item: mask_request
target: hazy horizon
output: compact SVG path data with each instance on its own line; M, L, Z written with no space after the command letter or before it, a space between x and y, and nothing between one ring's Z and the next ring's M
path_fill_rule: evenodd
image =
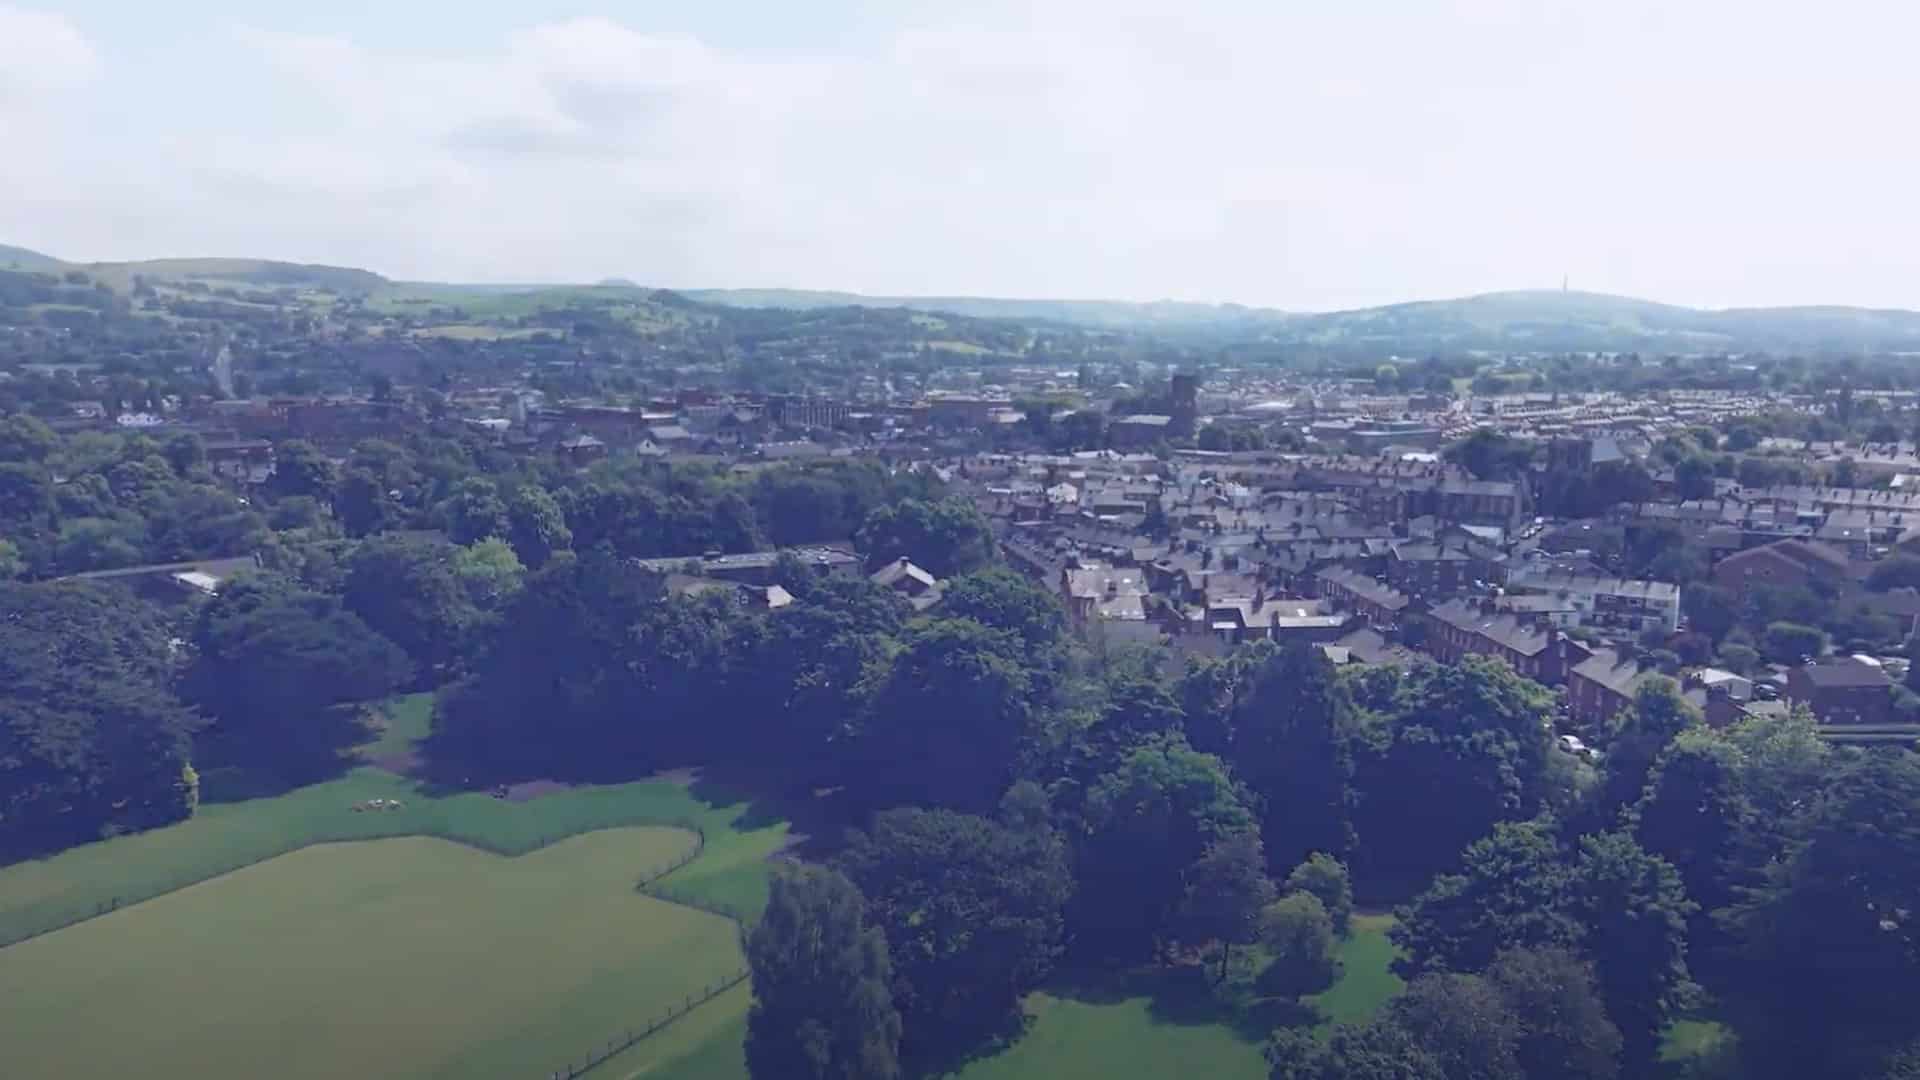
M364 267L394 279L525 284L621 279L674 288L783 288L903 296L1197 301L1312 312L1558 286L1704 308L1834 304L1920 309L1920 217L1909 206L1920 146L1901 135L1920 80L1902 54L1920 10L1846 0L1814 11L1785 3L1435 4L1398 0L1340 7L1216 0L1171 13L1131 2L980 3L959 11L925 1L717 4L693 12L650 1L592 15L545 0L375 5L365 0L281 12L231 0L184 0L162 8L119 0L0 3L0 240L79 262L218 255Z

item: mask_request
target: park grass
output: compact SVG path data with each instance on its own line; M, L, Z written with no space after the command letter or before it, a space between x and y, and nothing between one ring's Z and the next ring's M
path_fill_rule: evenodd
M417 693L393 697L375 709L371 722L372 729L377 732L377 737L359 748L360 755L367 760L376 760L409 753L430 735L434 700L432 693Z
M1143 1079L1190 1075L1228 1080L1259 1080L1267 1075L1260 1041L1243 1036L1232 1024L1216 1021L1179 1019L1169 1016L1153 994L1131 993L1119 998L1067 996L1039 992L1028 999L1029 1029L1015 1044L996 1055L970 1063L956 1074L958 1080L1013 1080L1031 1077L1088 1080L1122 1077Z
M747 1080L744 1050L747 1014L752 1001L750 985L743 983L697 1008L656 1035L639 1043L596 1068L591 1076L599 1080Z
M1322 1018L1319 1030L1326 1031L1334 1024L1362 1022L1368 1019L1388 1000L1400 992L1405 983L1390 969L1397 952L1388 936L1394 922L1393 916L1384 914L1357 914L1351 919L1348 937L1339 946L1339 956L1343 969L1341 978L1330 989L1305 999L1317 1008Z
M1268 1074L1262 1053L1265 1013L1259 1007L1212 1000L1191 969L1159 969L1103 977L1078 986L1064 980L1027 998L1028 1029L1011 1047L969 1063L953 1074L955 1080L1024 1080L1028 1077L1145 1080L1187 1075L1234 1080L1260 1080ZM742 1042L749 997L744 986L694 1012L703 1024L662 1034L608 1063L607 1080L747 1080ZM1396 954L1387 934L1394 922L1390 914L1355 915L1350 936L1341 945L1342 977L1331 989L1308 999L1323 1019L1316 1029L1325 1032L1336 1022L1364 1022L1403 986L1389 968Z
M419 837L315 846L11 947L0 964L0 1034L10 1077L141 1076L203 1080L361 1076L520 1078L548 1075L737 972L743 961L732 921L635 893L636 874L685 850L687 835L672 828L620 828L579 835L519 857L505 858L445 840Z
M785 844L787 824L754 816L745 800L703 784L697 796L686 784L664 779L568 789L523 803L500 801L480 792L436 793L415 781L372 766L359 766L342 777L268 798L202 805L193 818L179 824L72 848L53 856L0 868L0 941L13 941L208 879L315 843L431 835L504 855L520 855L576 834L621 826L678 824L705 832L708 850L671 880L676 898L721 905L750 917L765 903L765 857ZM405 750L424 733L430 704L420 695L388 704L386 730L369 746ZM372 799L400 800L402 809L355 811Z

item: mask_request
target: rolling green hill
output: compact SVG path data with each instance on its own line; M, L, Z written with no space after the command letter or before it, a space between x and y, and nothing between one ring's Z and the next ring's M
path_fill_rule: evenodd
M367 270L256 259L216 258L74 264L28 249L0 245L0 269L39 272L81 270L118 291L130 290L135 275L160 284L296 288L318 302L344 298L391 315L434 312L446 322L492 325L596 311L645 331L722 324L759 333L805 333L816 316L842 323L922 312L973 331L959 340L990 352L1014 351L1004 333L1013 324L1356 352L1416 354L1438 350L1699 352L1709 351L1920 352L1920 312L1815 306L1706 310L1596 293L1539 290L1502 292L1323 313L1298 313L1228 304L923 296L872 296L848 292L783 289L713 289L669 291L612 279L596 285L493 285L393 281Z
M231 258L173 258L127 262L88 263L78 268L117 289L129 288L135 275L151 280L220 282L271 288L283 286L320 290L344 296L366 296L389 284L386 278L366 270L311 264L300 264L268 260Z
M734 307L806 310L832 306L902 308L1035 323L1059 323L1099 329L1257 340L1279 345L1406 353L1465 349L1495 351L1712 351L1809 350L1904 351L1920 349L1920 312L1842 307L1798 307L1704 310L1606 294L1545 290L1501 292L1326 313L1287 313L1275 309L1173 302L1144 303L973 298L866 296L854 293L748 289L690 291L684 295L706 303Z
M1280 336L1302 344L1415 350L1437 348L1503 350L1722 351L1799 350L1909 351L1920 347L1920 312L1842 307L1799 307L1703 310L1603 294L1559 291L1516 291L1305 316L1286 324Z
M68 265L53 257L25 248L0 244L0 269L41 272L55 272L68 269Z
M1253 327L1278 323L1290 318L1286 312L1228 304L1210 304L1170 301L1143 302L965 297L921 297L873 296L844 292L782 289L708 289L684 291L687 297L705 303L729 307L803 309L851 306L917 309L981 318L1043 323L1062 323L1091 328L1119 330L1147 330L1159 327Z

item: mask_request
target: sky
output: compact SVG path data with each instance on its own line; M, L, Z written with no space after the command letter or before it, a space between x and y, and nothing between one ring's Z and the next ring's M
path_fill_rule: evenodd
M78 261L223 254L358 266L408 281L555 282L624 278L651 286L845 289L877 294L1200 300L1315 311L1560 284L1709 307L1815 303L1920 308L1920 66L1912 62L1920 3L1853 0L1582 0L1165 0L632 2L585 7L540 0L345 0L300 6L217 0L0 0L0 240Z

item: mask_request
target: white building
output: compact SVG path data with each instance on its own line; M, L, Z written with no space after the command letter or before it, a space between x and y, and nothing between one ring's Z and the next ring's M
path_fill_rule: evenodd
M1508 582L1509 589L1551 595L1566 601L1576 625L1630 630L1636 632L1658 629L1673 633L1679 629L1680 587L1673 583L1656 581L1566 574L1523 565L1512 569Z

